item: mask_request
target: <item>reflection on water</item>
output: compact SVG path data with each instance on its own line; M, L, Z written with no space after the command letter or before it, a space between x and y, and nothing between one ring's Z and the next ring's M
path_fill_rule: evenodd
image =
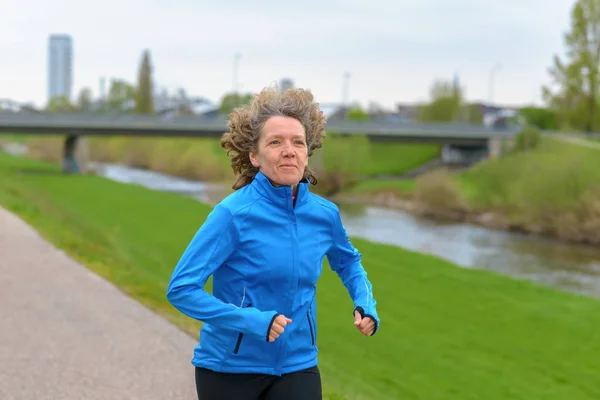
M563 243L558 241L520 234L509 233L461 223L441 223L416 217L402 211L366 206L341 204L342 219L349 235L438 256L464 267L492 270L516 277L529 279L566 290L600 297L600 249L589 246ZM141 185L153 189L180 193L214 205L232 191L227 187L166 176L158 173L134 169L123 165L96 165L97 172L105 177L122 182Z

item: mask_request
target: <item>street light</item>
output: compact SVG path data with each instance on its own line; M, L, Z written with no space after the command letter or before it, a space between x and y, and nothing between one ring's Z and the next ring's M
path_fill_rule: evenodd
M489 97L490 107L493 103L493 99L494 81L494 75L496 71L501 69L502 68L502 64L498 62L492 68L490 72L489 85Z

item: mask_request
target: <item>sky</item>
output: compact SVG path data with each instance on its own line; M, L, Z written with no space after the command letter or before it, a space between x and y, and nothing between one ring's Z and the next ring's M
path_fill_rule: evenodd
M135 84L143 49L150 49L156 87L173 91L182 86L190 96L204 97L216 102L234 87L234 58L238 53L237 82L241 91L256 92L285 78L292 78L295 86L310 89L319 103L338 103L344 99L344 73L348 73L348 99L366 107L371 101L391 110L397 103L411 103L428 100L430 87L435 79L451 80L457 74L468 101L491 101L505 105L541 104L541 86L550 83L548 69L555 54L564 55L564 34L569 27L569 14L575 0L305 0L298 2L267 0L172 0L104 0L100 3L69 0L3 0L0 18L0 97L44 106L47 100L47 45L50 34L70 34L73 39L73 99L82 87L88 87L98 97L101 77L124 79Z

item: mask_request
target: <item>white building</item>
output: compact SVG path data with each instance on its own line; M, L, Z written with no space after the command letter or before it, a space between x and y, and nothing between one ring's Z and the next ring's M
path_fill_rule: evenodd
M58 96L62 96L71 97L73 78L73 57L72 38L68 35L50 35L48 45L48 99Z

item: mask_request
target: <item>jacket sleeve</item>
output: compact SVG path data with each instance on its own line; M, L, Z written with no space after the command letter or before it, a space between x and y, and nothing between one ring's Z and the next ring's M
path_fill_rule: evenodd
M362 256L349 240L346 230L342 223L338 209L333 212L333 242L331 248L327 251L327 256L331 269L336 272L347 289L354 303L354 311L358 311L362 317L371 317L376 323L374 335L380 327L380 321L376 309L376 301L373 295L371 282L367 279L367 274L361 263Z
M207 280L227 259L233 252L238 241L237 234L234 224L234 217L227 208L219 204L211 212L182 255L173 272L167 291L167 298L171 304L181 312L190 317L212 325L268 339L268 331L277 313L273 311L263 312L253 307L241 308L235 305L225 303L204 290Z

